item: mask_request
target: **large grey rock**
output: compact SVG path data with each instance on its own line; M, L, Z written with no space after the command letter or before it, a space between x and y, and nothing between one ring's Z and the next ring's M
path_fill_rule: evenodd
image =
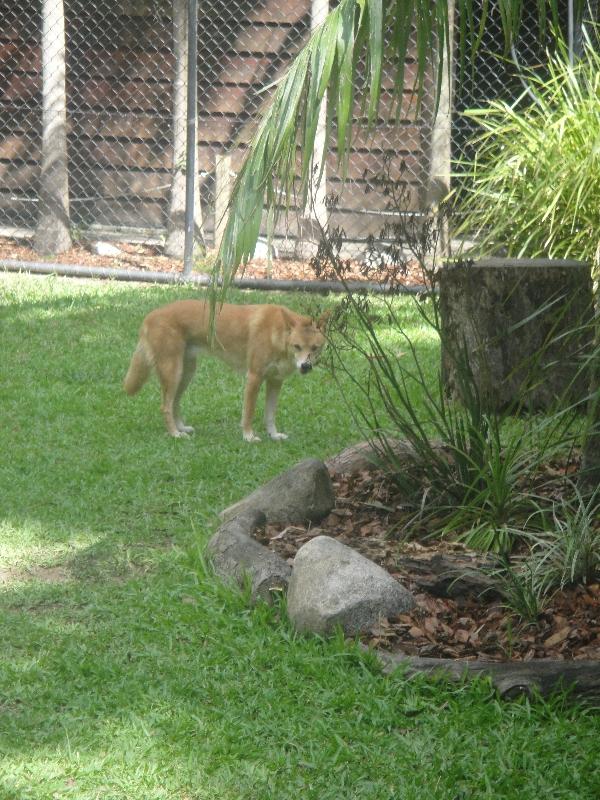
M323 634L332 632L339 625L348 636L370 629L380 618L404 613L414 607L415 601L410 592L388 574L385 570L342 543L327 536L319 536L306 543L296 554L288 590L288 614L297 630Z
M286 590L291 572L290 566L278 555L262 545L251 537L256 528L265 523L265 517L262 512L254 510L241 514L220 527L207 544L207 552L217 575L226 581L234 582L242 588L246 581L250 582L252 601L260 598L269 602L274 591L282 592Z
M306 459L273 479L242 500L221 512L220 517L226 521L238 515L253 511L261 511L269 523L280 524L303 524L320 522L334 507L335 499L331 480L324 462L314 459Z

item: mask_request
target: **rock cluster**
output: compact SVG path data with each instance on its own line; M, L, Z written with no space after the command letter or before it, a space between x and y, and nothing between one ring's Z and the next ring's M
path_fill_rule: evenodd
M254 531L266 521L281 524L317 523L330 513L336 502L327 466L319 460L307 459L277 477L238 503L222 512L223 523L208 543L208 552L217 575L241 586L249 583L252 598L269 600L273 592L288 591L288 615L299 631L327 634L339 627L349 636L368 630L382 618L404 613L412 608L415 602L411 593L381 567L335 539L325 536L317 536L299 549L291 566L279 556L252 538Z
M266 522L287 525L318 523L333 510L335 499L328 469L323 462L308 458L220 514L223 522L208 544L208 553L217 575L240 586L249 586L253 600L270 600L275 592L286 592L289 617L298 630L324 635L340 627L348 637L370 630L380 619L404 614L416 605L412 594L378 565L337 540L326 536L316 536L298 550L291 565L252 537L254 532ZM461 681L467 676L487 675L501 697L508 699L523 694L529 696L546 695L569 686L576 694L597 696L600 692L600 669L597 661L566 661L544 660L495 663L481 660L470 661L413 657L400 653L379 652L386 672L401 666L408 674L432 672ZM377 451L370 445L362 443L344 451L327 463L334 474L351 473L377 461ZM427 566L413 562L413 571L431 581L430 591L448 582L447 564L437 565L433 561ZM461 582L472 589L474 580L480 580L468 565L451 578L453 586ZM412 455L408 442L392 443L396 456L410 466Z

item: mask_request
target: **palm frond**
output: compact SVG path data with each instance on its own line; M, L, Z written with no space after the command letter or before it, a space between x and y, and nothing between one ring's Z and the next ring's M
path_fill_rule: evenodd
M320 107L327 97L327 127L324 148L328 147L334 125L337 131L337 153L343 167L351 145L353 124L372 124L378 117L384 59L394 67L394 105L398 104L404 90L405 62L414 42L417 66L415 90L418 98L422 92L427 66L432 63L437 64L438 92L443 78L442 63L449 65L452 46L449 9L455 4L449 0L341 0L312 35L277 86L252 142L233 189L228 220L215 266L214 285L220 284L222 298L239 266L251 258L258 237L264 205L275 209L289 207L294 196L304 205L310 184L313 159L322 164L324 152L314 154ZM471 56L480 43L489 8L489 0L484 0L479 23L474 19L475 0L456 0L461 60L465 58L467 41L471 43ZM523 0L497 0L506 41L510 42L519 28L523 7ZM554 18L558 0L536 0L540 21L545 21L548 8ZM366 111L364 119L356 119L357 86Z

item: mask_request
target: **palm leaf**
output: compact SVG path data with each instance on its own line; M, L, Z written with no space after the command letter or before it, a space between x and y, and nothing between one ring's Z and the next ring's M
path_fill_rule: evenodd
M354 116L355 90L361 83L363 64L367 65L368 83L364 100L368 124L376 121L380 99L384 53L390 55L394 70L394 103L398 103L404 89L404 66L414 32L417 62L417 97L423 93L425 70L433 57L450 64L451 37L448 0L341 0L312 35L277 86L252 142L233 189L229 214L214 272L214 285L221 284L221 297L225 293L237 269L252 256L259 233L264 204L271 208L287 208L295 195L304 203L312 176L310 172L321 104L327 95L327 132L324 148L328 147L333 125L337 125L337 153L343 167L350 149ZM489 0L484 0L479 26L475 22L475 0L457 0L459 52L464 59L466 52L465 42L471 41L471 55L479 45L488 12ZM523 0L497 0L507 44L518 32L523 8ZM545 22L547 10L556 18L558 0L537 0L538 17ZM442 79L442 70L438 68L438 94ZM314 154L323 163L324 152ZM301 154L298 168L298 147ZM577 6L585 0L576 0Z

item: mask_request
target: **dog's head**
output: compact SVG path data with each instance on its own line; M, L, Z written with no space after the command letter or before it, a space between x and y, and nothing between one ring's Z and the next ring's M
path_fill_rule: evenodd
M288 344L289 350L294 359L296 367L301 374L307 374L316 363L326 341L324 333L330 312L326 312L316 321L307 317L298 322L291 327Z

